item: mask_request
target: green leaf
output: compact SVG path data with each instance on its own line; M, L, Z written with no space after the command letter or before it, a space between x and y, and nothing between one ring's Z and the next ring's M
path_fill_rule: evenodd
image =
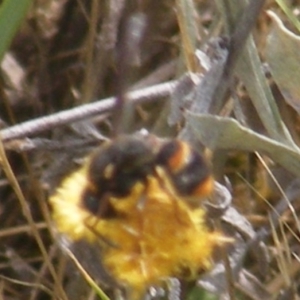
M195 114L191 112L188 112L188 122L197 138L208 147L212 149L235 149L247 151L256 151L267 154L273 161L278 163L297 176L300 176L300 150L292 148L284 144L257 133L243 126L238 122L235 119L203 114Z
M281 8L284 12L291 22L298 30L300 33L300 22L294 14L293 15L292 8L288 6L288 1L284 0L276 0L276 2Z
M282 142L288 144L292 147L296 147L288 130L283 122L271 90L266 79L262 69L262 64L253 37L250 35L236 67L236 71L237 75L244 84L252 102L262 122L270 137ZM232 22L237 19L248 1L244 0L234 0L230 1L222 0L218 0L217 3L226 22L227 27L230 28L233 26Z
M274 80L278 86L287 103L291 105L300 114L300 87L299 83L300 73L300 36L293 33L287 29L279 18L274 12L268 11L268 14L271 18L273 22L273 27L269 35L268 35L266 51L266 59L268 63Z
M200 300L198 299L205 300L218 300L220 296L212 294L204 290L203 288L195 286L189 293L186 300Z
M29 7L33 0L4 0L0 7L0 38L1 36L0 43L0 61L1 61L5 53L9 47L13 38L19 27L22 21L25 17Z

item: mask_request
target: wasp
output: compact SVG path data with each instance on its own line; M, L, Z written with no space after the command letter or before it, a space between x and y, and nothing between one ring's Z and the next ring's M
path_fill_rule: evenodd
M196 279L199 274L210 267L212 254L221 237L221 233L209 229L205 220L205 212L200 201L211 194L214 183L208 164L201 154L186 142L176 139L160 139L152 135L144 136L132 135L119 137L113 140L105 142L88 157L80 169L76 171L65 179L50 198L53 211L53 220L59 234L66 236L71 244L83 244L90 249L90 254L94 259L94 266L86 268L93 276L95 268L101 274L100 279L107 284L125 288L129 299L142 299L149 287L160 285L165 278L175 277L181 279Z

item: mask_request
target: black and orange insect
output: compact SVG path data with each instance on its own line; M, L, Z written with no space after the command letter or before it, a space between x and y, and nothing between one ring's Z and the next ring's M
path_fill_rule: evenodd
M205 212L200 201L211 194L214 182L205 159L187 143L176 139L162 140L151 135L145 136L131 135L133 136L122 136L104 143L89 156L81 168L66 178L50 198L53 211L53 219L59 234L66 236L71 243L82 243L97 250L97 258L104 282L123 287L127 290L128 299L141 299L146 292L147 288L153 285L160 285L163 280L172 277L191 280L196 279L200 272L210 267L213 250L222 242L222 234L208 228L205 221Z

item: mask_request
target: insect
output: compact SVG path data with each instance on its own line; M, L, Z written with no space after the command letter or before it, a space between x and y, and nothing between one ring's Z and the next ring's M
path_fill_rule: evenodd
M50 198L53 211L53 219L59 234L67 236L71 243L83 243L100 251L96 255L103 274L103 280L126 288L128 299L141 299L146 292L147 288L153 285L160 285L163 280L170 277L194 280L200 272L209 268L213 251L220 242L222 234L209 229L205 222L205 209L198 203L212 192L214 182L206 162L202 156L187 143L176 139L163 140L151 135L145 136L120 136L114 140L104 143L89 156L81 168L66 178Z

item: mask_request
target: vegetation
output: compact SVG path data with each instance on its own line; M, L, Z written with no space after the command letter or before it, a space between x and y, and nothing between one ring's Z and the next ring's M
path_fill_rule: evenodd
M300 243L299 239L300 155L299 133L300 91L299 83L300 73L300 6L297 1L267 0L231 0L163 0L159 1L37 0L27 1L3 0L0 7L0 45L1 71L0 94L0 163L1 167L0 192L0 299L104 299L111 298L122 299L120 294L104 289L108 296L93 281L77 259L80 254L72 254L64 237L58 236L52 223L48 197L65 175L80 166L84 157L102 141L120 134L133 133L143 128L159 136L178 137L195 143L211 163L214 177L221 184L206 206L211 225L223 232L234 241L216 251L215 268L210 272L200 275L196 282L181 282L180 287L175 278L164 281L169 299L221 299L227 295L231 299L300 299ZM156 298L161 293L167 297L160 289L156 289ZM93 264L91 252L87 259Z

